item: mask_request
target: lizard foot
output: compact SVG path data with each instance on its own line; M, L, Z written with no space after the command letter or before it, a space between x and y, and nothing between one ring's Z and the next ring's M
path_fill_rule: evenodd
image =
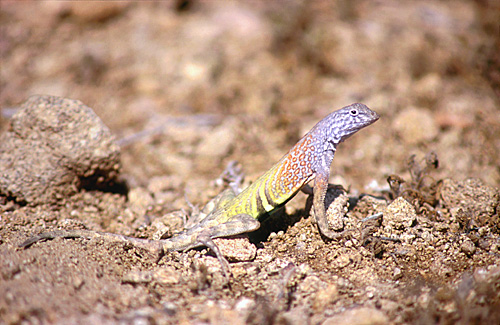
M198 241L210 249L214 252L220 264L225 278L228 279L233 276L232 275L229 263L225 258L217 245L213 242L212 238L208 234L204 233L200 233L198 237L197 238Z

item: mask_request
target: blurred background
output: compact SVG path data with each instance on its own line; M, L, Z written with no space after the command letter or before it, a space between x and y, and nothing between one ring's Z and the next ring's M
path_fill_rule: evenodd
M230 160L239 160L250 179L254 179L273 164L306 132L318 121L332 111L354 102L363 102L382 116L377 123L361 132L340 147L333 165L333 182L355 185L359 190L367 186L385 186L385 178L392 173L407 174L406 161L412 153L420 157L433 150L440 159L440 175L460 179L477 176L493 186L500 184L500 3L494 0L460 1L239 1L92 2L88 1L4 1L0 2L0 131L7 129L9 118L31 94L56 95L80 100L92 108L111 129L122 146L123 169L132 185L146 185L152 176L175 175L182 181L207 183L217 177Z

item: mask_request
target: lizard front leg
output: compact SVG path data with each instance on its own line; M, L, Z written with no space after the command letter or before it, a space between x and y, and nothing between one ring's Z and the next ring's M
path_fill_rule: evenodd
M315 213L316 221L318 225L320 232L326 237L330 239L337 239L341 238L344 234L344 232L338 233L331 231L328 222L326 215L325 202L325 198L327 190L328 190L329 172L323 172L317 172L313 191L313 208Z

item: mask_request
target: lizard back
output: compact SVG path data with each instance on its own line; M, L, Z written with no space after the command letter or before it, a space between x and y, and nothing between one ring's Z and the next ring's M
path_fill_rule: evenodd
M218 223L226 221L239 214L246 214L256 219L261 215L271 211L287 202L306 184L315 178L319 174L328 176L330 167L337 145L361 129L375 122L380 116L363 104L356 103L333 112L328 115L320 121L289 150L274 166L238 195L230 200L211 215L205 221L209 223L213 222Z

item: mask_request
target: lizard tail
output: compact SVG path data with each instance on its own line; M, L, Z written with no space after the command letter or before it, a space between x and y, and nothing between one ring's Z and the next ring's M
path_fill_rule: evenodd
M30 238L19 245L18 247L27 248L39 241L50 240L58 237L65 238L85 238L89 239L98 238L111 242L120 242L131 243L135 246L146 250L153 254L159 255L163 255L163 250L158 241L151 240L147 239L135 238L117 234L102 232L87 230L60 230L40 234L40 235Z

